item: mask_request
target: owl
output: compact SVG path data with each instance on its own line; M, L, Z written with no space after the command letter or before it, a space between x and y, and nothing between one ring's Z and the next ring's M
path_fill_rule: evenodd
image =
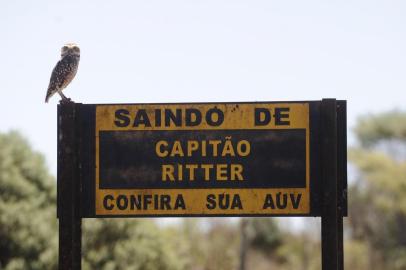
M61 91L72 81L75 76L77 72L78 67L80 58L80 49L76 44L72 43L68 43L62 47L61 52L61 58L56 65L51 75L50 81L46 95L45 102L47 102L57 92L61 97L63 102L70 102L71 100L64 95Z

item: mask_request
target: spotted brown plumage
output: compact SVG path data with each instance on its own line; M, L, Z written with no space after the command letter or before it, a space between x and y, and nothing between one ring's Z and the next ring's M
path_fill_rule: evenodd
M73 79L76 75L80 58L80 50L77 44L69 43L62 47L61 52L61 60L58 62L53 70L48 88L46 95L45 102L47 102L55 93L59 93L63 101L71 101L61 92Z

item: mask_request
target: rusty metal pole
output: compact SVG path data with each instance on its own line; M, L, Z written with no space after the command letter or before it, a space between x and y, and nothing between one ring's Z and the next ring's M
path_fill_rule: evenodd
M81 188L79 174L79 153L78 149L79 135L78 137L77 119L79 104L71 103L58 105L58 162L57 185L58 190L57 197L57 213L59 220L59 270L81 270L81 226L80 203L80 197Z
M322 270L338 270L338 250L339 246L338 242L339 236L339 214L337 200L338 195L337 172L337 103L335 99L323 99L321 105L321 125L322 131L321 137L322 143L321 147L322 165L322 223L321 227L322 243Z

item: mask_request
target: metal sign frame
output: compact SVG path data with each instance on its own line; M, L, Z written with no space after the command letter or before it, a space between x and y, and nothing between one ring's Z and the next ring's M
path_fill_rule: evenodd
M81 218L86 217L101 217L105 215L95 215L94 201L96 194L95 188L84 179L94 179L95 171L87 169L95 164L95 144L89 144L95 137L95 129L86 128L95 126L96 113L93 105L74 103L58 105L58 204L57 215L59 219L59 269L81 269ZM308 183L311 191L310 212L303 214L292 214L296 216L320 216L322 220L322 269L343 269L343 217L347 215L346 122L346 101L338 101L334 99L324 99L320 101L310 101L318 107L319 119L312 119L310 130L317 131L320 135L313 138L311 142L312 151L317 151L319 154L316 160L310 163L313 167L315 162L319 162L319 175L312 175L312 182ZM232 216L265 216L262 214L235 214ZM226 216L221 214L205 215L185 215L180 216ZM315 117L315 110L310 110L310 118ZM130 215L127 217L139 217L151 215ZM296 103L294 102L278 102L282 103ZM152 215L154 216L166 216L168 215Z

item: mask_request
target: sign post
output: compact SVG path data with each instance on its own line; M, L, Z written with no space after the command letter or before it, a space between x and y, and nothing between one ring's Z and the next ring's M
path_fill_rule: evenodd
M58 108L58 216L60 220L60 269L80 269L80 232L81 218L114 217L180 217L243 216L320 216L322 220L322 269L342 269L342 217L347 214L346 185L346 102L331 99L321 101L287 102L157 104L61 104Z
M81 270L81 216L80 212L81 188L78 163L79 158L78 143L80 139L80 135L76 121L80 104L71 103L58 106L58 189L57 196L59 224L59 270Z
M327 99L322 101L321 107L322 113L322 117L321 121L322 127L322 179L323 201L321 222L322 246L322 269L338 269L338 230L339 222L337 198L338 197L337 172L337 107L336 100Z

